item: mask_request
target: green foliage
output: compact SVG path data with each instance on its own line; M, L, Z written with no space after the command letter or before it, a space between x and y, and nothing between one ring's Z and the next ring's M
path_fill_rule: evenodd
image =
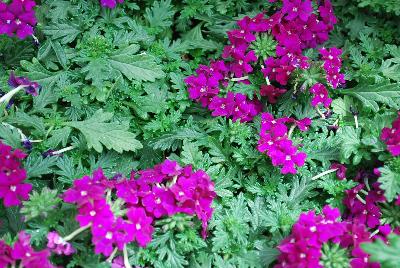
M104 145L108 149L112 149L119 152L136 150L142 148L141 143L136 139L134 134L127 131L128 126L113 122L105 123L114 117L112 113L103 112L101 109L96 111L92 117L84 121L78 122L66 122L65 125L75 128L82 132L86 139L88 148L92 148L101 153Z
M56 190L51 190L48 188L43 188L40 193L35 191L31 193L28 201L23 201L23 207L20 212L25 216L25 220L29 221L33 218L40 216L45 218L60 204L61 200L57 195L58 195Z
M361 248L371 255L371 260L380 263L382 268L393 268L397 267L400 261L400 255L398 254L400 250L400 235L391 234L388 238L389 245L379 239L375 240L375 242L371 243L362 243Z

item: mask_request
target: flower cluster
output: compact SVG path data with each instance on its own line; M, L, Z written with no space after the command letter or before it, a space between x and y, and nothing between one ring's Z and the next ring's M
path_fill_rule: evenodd
M307 69L310 65L308 58L302 54L305 49L314 47L328 40L328 35L336 21L330 0L321 1L315 13L310 0L285 0L281 9L268 18L265 13L261 13L252 18L246 16L237 22L238 28L227 32L230 44L224 47L222 55L225 61L221 60L211 62L210 66L200 65L195 74L185 79L188 89L190 98L199 102L211 110L213 116L220 116L229 117L242 122L249 121L262 110L258 100L249 100L243 95L239 93L234 94L228 90L226 97L218 96L221 87L228 87L231 81L247 84L251 83L248 75L254 72L259 61L258 57L252 45L261 34L274 37L277 44L273 46L276 51L276 57L270 56L265 59L260 69L267 81L267 85L260 85L260 95L266 97L271 104L276 103L278 97L287 91L281 86L286 86L293 71L297 69ZM324 65L330 66L329 75L332 79L335 75L333 71L337 71L338 61L332 61ZM333 48L331 53L338 52ZM275 87L271 82L279 85ZM337 78L341 81L341 75Z
M263 153L266 153L271 158L273 166L282 166L281 171L282 174L288 174L286 173L297 174L296 167L304 166L306 155L304 152L298 152L297 146L294 146L292 140L289 138L288 133L287 123L292 123L302 131L306 131L311 123L311 119L307 118L298 121L291 118L283 117L284 118L275 119L271 113L263 113L261 117L262 121L261 120L260 138L258 142L258 150Z
M46 249L40 251L36 251L32 248L30 240L30 236L23 231L18 234L18 239L12 247L4 243L4 241L0 240L0 268L11 266L12 267L17 267L17 262L20 263L18 267L31 267L52 268L57 267L50 263L48 259L51 255L50 251Z
M325 206L322 211L322 215L316 215L314 211L301 214L298 220L293 226L291 235L281 242L278 248L281 253L278 259L278 263L274 268L317 267L324 267L321 260L323 244L332 243L339 245L342 248L347 249L348 253L351 257L350 264L351 268L379 268L380 264L370 262L368 254L363 251L360 247L361 243L368 242L378 239L386 241L387 237L392 231L391 227L387 225L380 226L375 232L371 234L365 225L356 220L352 221L348 220L344 221L339 221L340 213L338 209Z
M59 255L69 255L74 254L75 250L70 243L66 242L58 233L53 231L48 233L47 238L48 239L47 248L51 250L53 252Z
M323 67L324 69L326 74L326 78L329 84L334 88L336 88L341 84L345 83L344 74L341 74L340 71L342 65L342 61L341 57L342 53L342 51L343 50L333 47L329 49L325 48L321 48L319 51L321 55L324 62Z
M363 183L361 183L349 190L346 190L346 196L343 202L347 208L349 212L348 211L347 219L358 222L364 224L370 228L374 228L380 224L381 211L377 203L386 201L382 191L379 187L379 183L372 184L372 189L367 192L364 190L367 186ZM366 193L365 198L363 198L359 195L362 193Z
M100 2L101 6L113 9L114 8L116 7L117 3L122 3L125 1L123 0L100 0Z
M320 83L317 83L311 87L310 90L310 91L313 96L311 103L313 107L317 107L320 103L321 104L326 108L328 109L332 102L332 100L328 95L328 91L324 85Z
M193 172L191 166L181 167L174 161L167 160L151 169L142 170L136 173L132 172L130 179L119 176L111 180L106 178L101 169L94 172L92 176L85 176L81 179L74 181L74 186L65 192L63 198L65 202L77 204L78 212L76 219L83 230L91 227L92 239L96 254L102 253L106 256L110 255L115 245L121 251L126 244L135 241L143 248L150 242L154 228L152 224L155 219L180 213L195 215L201 220L203 228L203 237L206 236L207 221L211 218L213 210L211 205L215 195L213 183L205 172L201 170ZM115 191L116 200L112 200L112 191ZM114 210L126 212L124 213L115 213Z
M293 267L323 267L320 263L322 245L329 242L338 243L346 231L346 224L339 221L340 213L338 209L325 206L322 211L322 215L316 215L314 211L301 214L297 222L293 226L291 235L284 239L278 247L281 253L278 259L278 263L274 268Z
M21 160L27 156L23 152L18 149L13 151L11 147L0 142L0 198L2 198L3 202L6 207L15 206L21 204L21 200L26 200L29 198L29 194L32 188L32 184L23 183L27 175L26 170L21 167Z
M37 22L35 15L34 7L36 6L35 1L31 0L13 0L9 5L0 1L0 34L6 34L11 37L15 35L20 39L24 39L29 36L33 35L34 30L33 29Z
M381 135L381 139L385 142L387 146L387 150L394 156L399 156L400 154L400 112L398 113L398 117L392 124L392 128L386 128L388 127L383 128Z

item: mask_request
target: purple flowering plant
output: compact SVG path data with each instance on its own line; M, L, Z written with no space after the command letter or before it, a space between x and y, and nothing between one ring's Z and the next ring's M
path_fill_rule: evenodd
M283 0L199 0L195 1L157 0L142 1L104 0L2 0L0 8L0 268L39 267L111 267L115 268L148 267L350 267L397 268L400 236L400 94L399 59L400 37L395 12L384 9L390 2L378 6L377 1Z

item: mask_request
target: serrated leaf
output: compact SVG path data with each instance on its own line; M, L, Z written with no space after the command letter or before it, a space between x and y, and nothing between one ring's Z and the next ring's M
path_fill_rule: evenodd
M375 112L379 112L379 107L378 103L382 103L387 105L392 108L398 109L400 106L400 83L390 83L386 82L381 84L371 85L366 85L362 84L354 88L339 91L343 94L348 95L354 97L360 101L365 107L370 109Z
M388 244L380 239L376 239L373 243L365 243L361 244L362 249L366 252L370 254L371 256L370 260L373 262L379 262L382 268L398 268L400 261L400 235L390 234L388 237Z
M127 49L122 49L111 55L111 56L108 60L112 68L117 70L130 80L145 81L149 81L153 82L157 79L161 78L165 75L160 66L156 64L153 57L148 55L144 53L136 55L131 54L136 53L137 49L137 45L131 46Z
M43 27L43 32L54 40L59 39L62 44L67 44L73 42L76 38L81 32L78 25L76 25L72 23L67 24L65 23L59 23L55 24Z
M400 193L400 175L398 172L391 170L389 166L385 166L381 168L378 169L381 173L381 175L378 180L381 183L380 188L384 190L386 194L384 194L387 199L388 202L390 202L396 198Z
M128 131L128 127L115 122L105 123L113 118L113 114L108 112L103 112L103 110L99 108L92 117L84 121L68 122L63 124L77 129L82 132L87 142L88 149L93 148L98 152L103 152L103 145L108 149L112 149L120 153L124 151L135 151L142 148L142 144L136 139L136 135Z

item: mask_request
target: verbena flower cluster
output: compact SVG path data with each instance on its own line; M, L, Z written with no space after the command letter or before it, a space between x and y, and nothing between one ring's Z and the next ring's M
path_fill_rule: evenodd
M315 11L310 0L300 1L288 1L283 1L282 8L270 17L261 13L252 18L245 17L237 22L238 28L227 32L230 45L225 46L222 54L223 60L211 61L210 66L200 65L195 74L186 78L185 82L188 87L189 97L212 111L212 116L221 116L244 122L250 121L263 110L263 102L257 98L256 92L251 100L243 94L230 91L233 82L248 84L252 83L248 76L256 71L261 71L267 84L261 84L259 95L266 98L269 103L275 104L280 96L287 92L286 88L292 73L296 70L308 69L313 64L319 66L322 75L322 66L328 83L334 88L344 82L344 76L340 72L342 62L340 58L342 50L335 48L320 48L323 64L313 63L310 59L303 55L304 50L314 48L328 40L328 35L337 21L334 15L330 1L319 1ZM281 139L286 133L277 134L261 131L259 150L268 154L271 158L274 166L283 166L282 173L296 173L295 166L303 166L305 159L305 153L298 153L296 148L289 139ZM316 83L310 89L312 96L311 105L316 107L320 104L328 109L332 101L329 97L328 88L323 83ZM270 44L272 48L268 55L259 55L257 42L262 38L272 38ZM224 97L219 95L223 92L228 92Z
M65 192L63 198L65 202L77 204L78 214L76 218L82 228L91 228L92 241L95 246L95 253L109 256L115 247L122 251L125 244L135 241L144 248L151 240L154 228L152 224L156 219L166 216L171 216L177 213L184 213L190 215L195 215L201 220L203 228L202 232L204 239L206 235L207 222L211 218L213 210L211 206L213 200L216 195L214 191L214 185L209 176L203 170L193 171L191 166L181 167L174 161L166 160L161 164L157 165L153 168L131 173L130 179L122 177L110 180L105 177L101 169L94 172L92 176L85 176L81 179L74 181L74 186ZM117 199L112 199L114 191ZM116 210L125 212L116 214Z
M32 238L22 230L18 235L18 239L11 248L4 241L0 240L0 268L13 267L30 267L34 268L38 267L45 268L55 268L56 266L52 265L49 260L48 260L51 254L49 250L45 249L40 251L36 251L32 248L30 239Z
M350 260L350 264L352 268L379 268L381 264L372 262L371 263L369 254L365 253L360 247L361 243L370 242L380 239L386 242L389 234L393 233L398 234L400 231L398 227L394 229L382 219L382 212L379 205L387 201L382 190L379 182L375 182L370 185L364 180L351 189L345 191L345 197L343 200L346 210L342 217L342 221L339 220L340 214L339 210L326 206L322 211L322 215L316 215L314 211L301 214L298 220L293 226L291 235L284 240L278 247L282 254L278 257L279 263L274 267L324 267L321 258L323 245L329 243L334 243L347 250ZM337 170L338 179L343 180L346 175L346 169L343 165L335 163L331 167L331 169ZM363 172L359 172L353 180L357 182L362 178L380 176L379 171L375 170L374 175Z
M284 239L278 247L281 253L278 259L278 264L274 267L279 268L311 267L322 268L324 267L321 261L323 245L330 243L337 244L342 248L347 249L350 253L351 257L350 264L351 268L377 268L381 266L378 263L370 262L368 254L362 251L360 244L365 242L369 242L376 239L381 239L385 241L387 237L392 231L389 225L380 226L377 231L371 234L363 223L356 221L340 221L340 213L338 209L325 206L322 211L322 215L316 215L314 211L301 214L298 220L293 226L291 235Z
M266 79L268 85L260 85L260 95L267 97L269 103L276 103L278 97L286 92L285 86L294 70L299 69L306 69L310 67L309 59L302 54L305 49L314 48L328 40L328 35L336 21L330 1L323 1L318 7L318 15L315 14L310 0L304 1L283 1L283 8L268 18L263 12L252 18L246 17L236 23L239 28L227 32L230 44L225 47L222 56L225 60L211 61L210 66L200 65L195 74L184 79L188 87L189 97L201 103L203 107L208 107L212 112L212 116L223 116L244 122L249 121L263 109L255 95L253 100L249 100L245 95L228 91L225 97L218 96L222 87L229 88L230 81L236 81L240 83L251 84L248 75L261 65L261 71ZM320 50L323 57L327 81L335 88L344 81L344 75L340 74L341 58L341 50L336 48L328 49L324 48ZM252 43L257 42L257 36L261 34L272 35L277 42L275 46L276 57L271 56L265 59L262 65L258 64L260 60L253 49ZM328 96L326 91L324 99Z
M21 167L21 160L25 158L27 155L18 149L13 150L11 146L6 145L0 142L0 196L3 200L3 204L7 207L15 206L21 204L21 200L26 200L29 198L29 194L32 188L32 185L24 182L27 176L26 170Z
M11 37L16 36L21 39L24 39L29 36L33 35L34 31L34 26L36 25L37 21L35 14L34 8L36 5L35 1L31 0L14 0L9 4L0 1L0 34L5 34Z
M321 55L324 62L323 68L324 68L326 75L326 79L331 86L336 89L340 84L344 84L345 82L344 74L341 74L340 71L342 63L341 54L342 56L342 50L334 47L333 48L327 49L328 48L323 48L319 50Z
M394 156L399 156L400 154L400 113L399 111L397 119L392 123L392 127L391 128L387 128L387 127L383 128L381 135L381 139L385 142L387 146L387 150Z
M271 158L273 166L282 166L281 171L282 174L289 174L287 173L297 174L296 167L304 166L306 155L304 152L298 152L297 148L288 136L288 129L286 124L291 123L298 127L302 131L307 131L311 123L311 118L305 118L298 121L294 119L286 117L275 119L271 113L263 113L261 116L260 138L258 142L258 150L263 153L266 153Z

